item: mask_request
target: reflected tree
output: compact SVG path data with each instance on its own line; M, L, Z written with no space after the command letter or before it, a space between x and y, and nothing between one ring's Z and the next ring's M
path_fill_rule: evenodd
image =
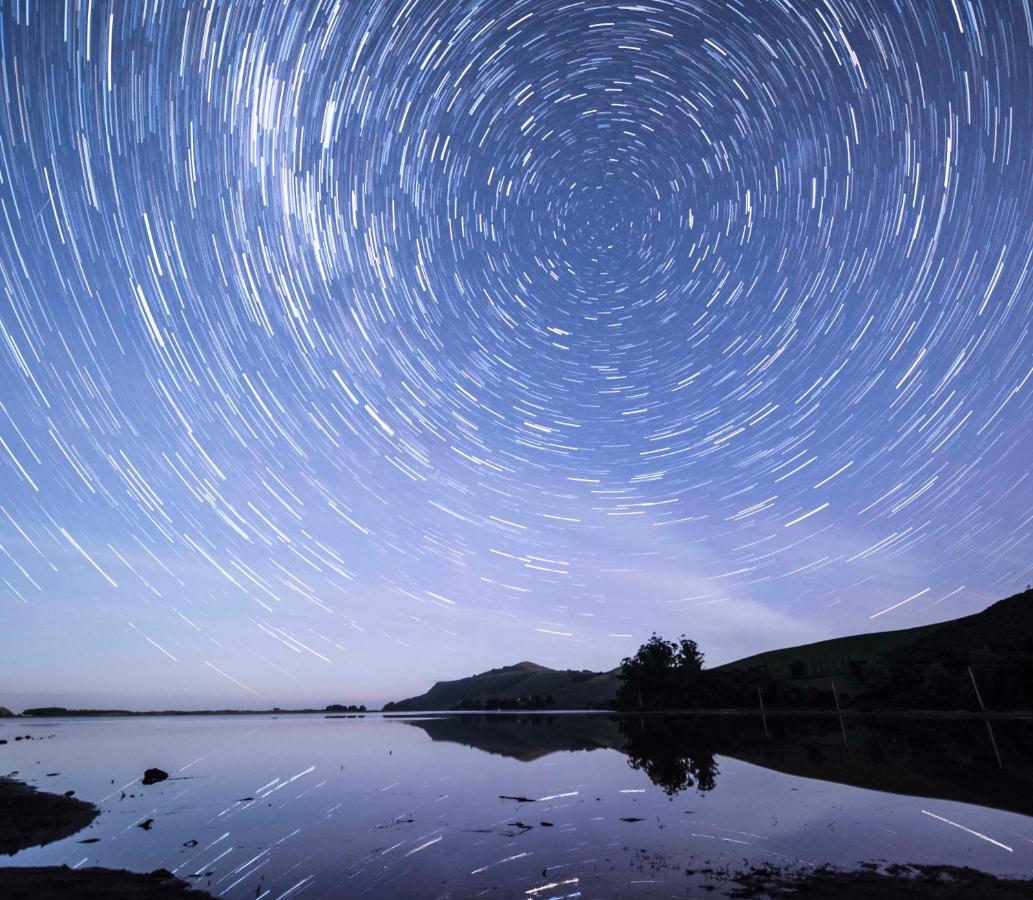
M681 717L659 716L624 717L619 725L626 744L622 747L631 768L642 771L670 797L692 788L701 793L713 790L719 772L714 756L714 747L697 723Z

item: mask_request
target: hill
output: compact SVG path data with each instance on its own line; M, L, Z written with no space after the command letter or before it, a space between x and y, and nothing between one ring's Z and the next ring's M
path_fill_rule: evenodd
M617 681L615 672L600 673L588 670L556 670L527 661L455 680L437 682L425 694L384 705L384 712L464 709L533 708L580 709L606 707L616 694Z
M895 708L947 708L972 707L977 701L967 670L971 667L988 707L1000 709L1028 707L1033 691L1033 589L996 602L980 613L915 628L856 635L762 653L721 666L714 671L731 672L737 670L799 687L826 684L833 677L840 691L862 694L867 704Z
M804 683L819 680L827 683L829 677L846 686L860 683L864 665L870 661L915 643L948 623L940 623L897 630L853 635L785 648L766 651L716 667L715 671L743 670L766 675L777 681Z
M834 681L845 705L886 708L951 709L973 708L977 701L967 670L971 666L989 709L1027 708L1033 692L1033 589L996 602L983 611L957 619L910 628L854 635L760 653L706 671L701 687L710 686L691 706L752 706L759 685L773 705L831 707L830 678ZM385 705L384 711L511 709L566 709L607 708L614 702L619 684L616 669L602 673L585 670L555 670L528 661L459 679L437 683L425 694Z

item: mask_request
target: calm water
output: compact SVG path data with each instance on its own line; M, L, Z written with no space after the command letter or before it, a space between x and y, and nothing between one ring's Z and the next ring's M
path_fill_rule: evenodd
M864 860L966 865L1001 874L1029 875L1033 861L1033 722L996 722L992 737L983 722L873 723L776 719L620 719L608 716L384 718L372 715L362 718L307 716L38 720L0 724L0 738L31 733L35 739L0 746L0 770L55 792L74 791L103 810L93 826L74 837L1 860L0 864L102 866L149 871L163 866L217 895L229 897L564 897L687 896L708 879L684 870L777 862L850 866ZM173 776L164 783L142 788L138 778L153 765ZM717 895L732 886L717 882ZM136 826L153 818L149 831Z

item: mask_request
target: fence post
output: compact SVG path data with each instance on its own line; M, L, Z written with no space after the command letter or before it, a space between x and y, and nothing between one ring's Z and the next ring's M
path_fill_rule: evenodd
M997 761L1000 768L1003 768L1003 763L991 724L989 716L984 719L986 724L991 743L994 750Z
M844 742L844 746L848 746L848 740L844 722L841 714L841 710L838 697L838 693L835 686L834 679L830 679L830 683L834 697L838 717Z
M1003 762L1001 758L998 746L992 728L989 717L988 716L985 720L987 726L988 732L999 766L1003 769ZM979 703L981 711L985 713L986 709L973 672L971 666L967 666L968 673Z
M981 711L985 712L986 709L973 672L971 666L967 666L967 670L978 700Z

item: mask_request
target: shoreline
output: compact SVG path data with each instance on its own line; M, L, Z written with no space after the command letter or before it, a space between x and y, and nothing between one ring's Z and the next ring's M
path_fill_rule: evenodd
M142 711L93 709L89 710L69 710L36 714L23 713L0 717L0 725L6 722L19 722L79 718L114 718L167 717L171 718L195 716L268 716L295 715L338 715L359 716L380 710L368 710L361 712L333 713L325 709L273 709L266 710L236 710L232 709L212 710L168 710Z
M630 710L612 711L620 715L711 716L778 716L917 719L994 719L1027 720L1033 719L1033 710L998 711L936 710L866 710L845 708L841 710L829 709L758 709L734 708L730 709L666 710Z
M402 719L425 716L483 716L514 717L565 715L603 715L628 717L635 716L669 716L742 717L765 716L869 718L982 720L986 719L1033 720L1033 710L997 711L900 710L816 709L774 709L742 708L714 709L608 710L589 709L521 710L444 710L427 708L419 710L376 712L386 718ZM344 718L339 715L329 715L325 718Z
M11 856L22 850L45 845L76 834L91 825L101 811L93 804L71 797L40 791L26 783L5 777L0 778L0 856Z
M991 900L1022 900L1033 895L1033 880L1001 877L963 866L902 864L880 865L870 862L860 862L855 869L844 870L825 865L809 868L801 866L768 864L737 871L700 870L709 877L735 886L727 896L753 899L786 897L801 900L881 900L886 897L945 900L970 900L975 897Z
M324 718L359 718L369 715L379 715L385 718L407 718L424 715L445 716L545 716L549 715L688 716L786 716L813 717L944 719L990 719L1033 720L1033 710L892 710L844 708L840 710L830 709L767 708L671 709L645 710L587 709L471 710L428 708L407 710L372 710L351 713L329 712L323 709L282 710L138 711L108 711L102 710L64 713L51 715L31 715L17 714L0 718L0 726L6 723L46 722L61 719L176 718L191 717L320 715Z

